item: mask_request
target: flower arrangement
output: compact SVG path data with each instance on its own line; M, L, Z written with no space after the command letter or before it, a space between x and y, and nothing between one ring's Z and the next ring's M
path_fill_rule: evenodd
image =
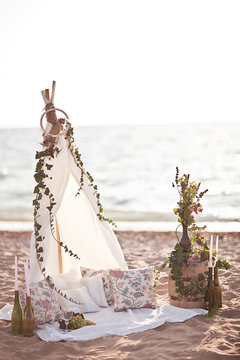
M208 190L207 189L198 194L201 183L197 183L193 181L190 183L190 175L185 174L181 177L179 177L179 170L177 166L176 170L175 185L173 182L172 186L177 188L180 198L178 202L178 208L173 209L174 213L178 216L178 221L182 224L188 227L196 223L196 214L197 214L203 211L202 206L200 203L201 199Z
M171 277L175 282L177 297L180 299L191 299L199 296L203 298L207 287L208 273L208 263L210 251L208 244L208 238L204 237L203 233L207 226L198 227L196 223L196 214L197 214L203 211L200 201L207 191L207 189L199 193L200 184L190 180L190 175L188 174L179 177L179 169L176 167L176 172L175 183L172 183L172 186L177 188L180 198L177 203L178 207L173 209L174 213L178 216L178 221L183 228L183 235L181 239L176 245L168 258L160 267L156 274L154 286L155 292L159 281L161 272L168 264L169 266ZM204 265L207 271L202 272L198 272L196 276L192 276L188 283L182 276L182 272L183 268L191 268L193 269L199 267L204 268ZM226 260L217 259L217 255L216 251L212 251L212 258L216 268L222 268L229 269L230 265ZM191 233L189 238L188 231Z
M202 231L206 228L205 226L201 228L196 225L196 214L197 214L203 211L200 201L209 189L207 189L199 193L199 190L201 183L197 183L193 181L190 181L190 174L185 174L179 178L179 170L177 166L176 171L175 183L172 183L172 186L177 188L179 195L180 199L177 203L178 207L173 209L174 214L178 216L178 222L182 223L183 231L183 235L181 239L180 244L185 250L190 250L191 246L191 241L188 235L188 230L197 231ZM200 235L197 236L200 238Z

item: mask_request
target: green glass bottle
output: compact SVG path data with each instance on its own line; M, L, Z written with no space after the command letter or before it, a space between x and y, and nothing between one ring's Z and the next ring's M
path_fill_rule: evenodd
M219 283L218 274L218 269L216 266L214 269L214 288L216 304L219 307L217 308L221 308L222 306L222 293L221 288Z
M30 337L34 335L35 323L34 318L34 314L33 309L31 305L31 300L30 296L27 296L26 299L26 305L24 311L23 331L23 335L26 337Z
M209 270L208 288L208 309L209 311L214 308L215 304L215 298L214 285L212 273L212 267L210 267Z
M205 291L204 298L205 309L208 310L208 299L209 295L208 286Z
M17 290L15 290L14 306L13 309L11 321L12 323L12 327L11 331L13 335L21 335L22 333L22 310L19 301L19 291Z

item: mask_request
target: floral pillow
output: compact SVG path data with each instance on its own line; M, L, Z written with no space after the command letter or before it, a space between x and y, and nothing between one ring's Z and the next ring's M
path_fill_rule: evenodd
M127 270L110 270L110 273L112 284L114 300L114 311L121 311L129 309L150 308L156 308L157 305L153 290L153 266L148 268Z
M104 290L108 305L113 305L114 301L112 289L111 279L110 275L109 270L100 270L92 269L84 267L81 267L81 271L82 277L92 277L97 275L101 275L102 276L103 286Z
M30 283L31 304L33 308L34 312L35 323L36 325L46 323L46 322L58 320L61 316L61 310L58 303L57 297L53 290L49 286L46 280L44 280L37 283ZM24 283L19 286L19 298L21 307L23 311L26 305L26 288Z

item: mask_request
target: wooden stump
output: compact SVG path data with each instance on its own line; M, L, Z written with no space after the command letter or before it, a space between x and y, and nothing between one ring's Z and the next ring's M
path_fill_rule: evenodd
M176 290L175 280L172 279L171 269L169 269L168 290L169 297L169 301L170 305L171 305L182 308L205 308L203 297L201 294L195 297L180 298ZM197 278L199 274L201 274L202 273L205 277L205 272L209 271L208 270L208 264L206 263L202 263L198 264L195 264L188 267L182 267L181 270L181 278L184 282L184 285L189 285L192 278ZM203 280L204 288L206 285L206 280L207 279Z

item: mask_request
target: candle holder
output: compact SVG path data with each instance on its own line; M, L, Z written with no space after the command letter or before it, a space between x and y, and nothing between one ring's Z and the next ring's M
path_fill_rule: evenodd
M216 304L219 307L217 308L221 308L222 306L222 293L218 277L218 269L216 266L214 269L214 289Z
M26 299L26 305L24 311L23 331L23 335L26 337L30 337L34 335L35 325L34 317L34 313L33 309L31 305L31 300L30 296L27 296Z
M209 267L208 284L205 294L204 301L205 299L205 306L208 311L212 310L215 306L216 302L215 298L214 285L212 273L212 267Z
M19 301L19 292L20 291L16 290L15 291L14 305L11 320L11 326L12 324L11 331L12 335L16 336L22 334L22 310Z

